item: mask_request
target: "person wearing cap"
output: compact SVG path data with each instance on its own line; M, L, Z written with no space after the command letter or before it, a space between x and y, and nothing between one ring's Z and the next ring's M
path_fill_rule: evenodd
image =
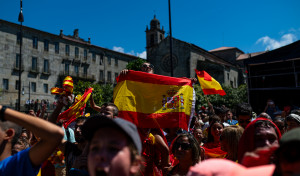
M275 151L275 155L278 160L276 164L276 175L288 176L293 175L299 175L300 173L300 149L299 151L300 145L300 128L295 128L285 133L280 140L279 144L280 144L279 148Z
M115 119L108 118L100 114L97 114L88 119L82 128L83 136L89 141L88 156L88 169L90 176L103 175L127 176L131 175L135 175L140 172L142 159L141 158L142 145L140 139L136 126L132 123L123 119L119 118L113 118Z
M286 126L286 130L289 131L292 129L299 127L300 127L300 116L297 114L291 113L291 114L287 116L285 120Z

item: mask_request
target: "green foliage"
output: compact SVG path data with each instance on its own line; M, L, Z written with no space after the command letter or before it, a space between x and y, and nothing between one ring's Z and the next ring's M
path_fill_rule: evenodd
M142 64L146 62L146 60L144 59L139 58L137 59L136 59L132 61L131 61L127 64L126 69L131 70L137 71L141 71L141 69L140 69Z
M233 88L230 86L226 86L222 85L223 90L226 92L226 95L222 96L218 95L206 95L208 99L214 107L215 106L219 106L224 105L229 108L233 109L238 103L244 102L248 102L247 90L247 86L245 85L241 85L237 88ZM196 93L196 109L199 110L201 106L208 106L207 101L199 84L195 85L194 84L194 88Z
M92 84L91 82L77 81L79 82L75 85L74 83L74 90L73 92L75 96L79 94L82 95L83 95L86 88L90 87L94 88L92 95L95 103L96 105L101 106L103 103L108 102L112 102L113 96L113 86L110 84ZM90 113L92 114L97 112L90 107L89 100L87 103L86 109L86 113Z

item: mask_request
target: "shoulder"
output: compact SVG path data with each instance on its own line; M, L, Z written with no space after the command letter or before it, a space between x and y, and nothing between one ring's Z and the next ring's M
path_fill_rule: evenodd
M0 175L12 175L16 176L21 175L37 175L38 172L40 167L37 167L33 166L30 160L29 155L30 148L23 150L14 155L9 157L5 159L0 162Z

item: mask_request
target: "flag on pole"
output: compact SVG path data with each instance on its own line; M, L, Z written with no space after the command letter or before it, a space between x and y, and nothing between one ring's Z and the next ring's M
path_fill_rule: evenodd
M199 71L195 69L196 75L197 73L198 80L205 95L218 94L222 96L226 95L225 91L222 88L218 81L217 81L206 72L204 71Z
M193 93L192 80L185 78L177 78L135 71L130 71L125 75L120 75L117 79L117 84L114 90L113 96L115 105L119 108L119 114L118 116L132 122L142 128L168 128L179 127L187 130L193 101Z

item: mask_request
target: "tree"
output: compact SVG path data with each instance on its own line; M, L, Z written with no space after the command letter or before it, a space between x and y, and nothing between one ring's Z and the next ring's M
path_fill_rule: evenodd
M229 108L233 109L239 103L244 102L248 102L247 91L247 86L245 85L241 85L237 88L233 88L230 86L226 86L222 85L223 90L226 92L226 95L222 96L218 95L207 95L207 97L211 103L212 104L215 106L219 106L224 105ZM201 106L207 106L207 101L201 89L200 85L194 85L194 87L196 94L196 109L200 109Z
M137 71L141 71L141 69L140 69L142 64L146 62L146 60L144 59L139 58L134 60L133 60L129 62L126 66L126 69L131 70Z

